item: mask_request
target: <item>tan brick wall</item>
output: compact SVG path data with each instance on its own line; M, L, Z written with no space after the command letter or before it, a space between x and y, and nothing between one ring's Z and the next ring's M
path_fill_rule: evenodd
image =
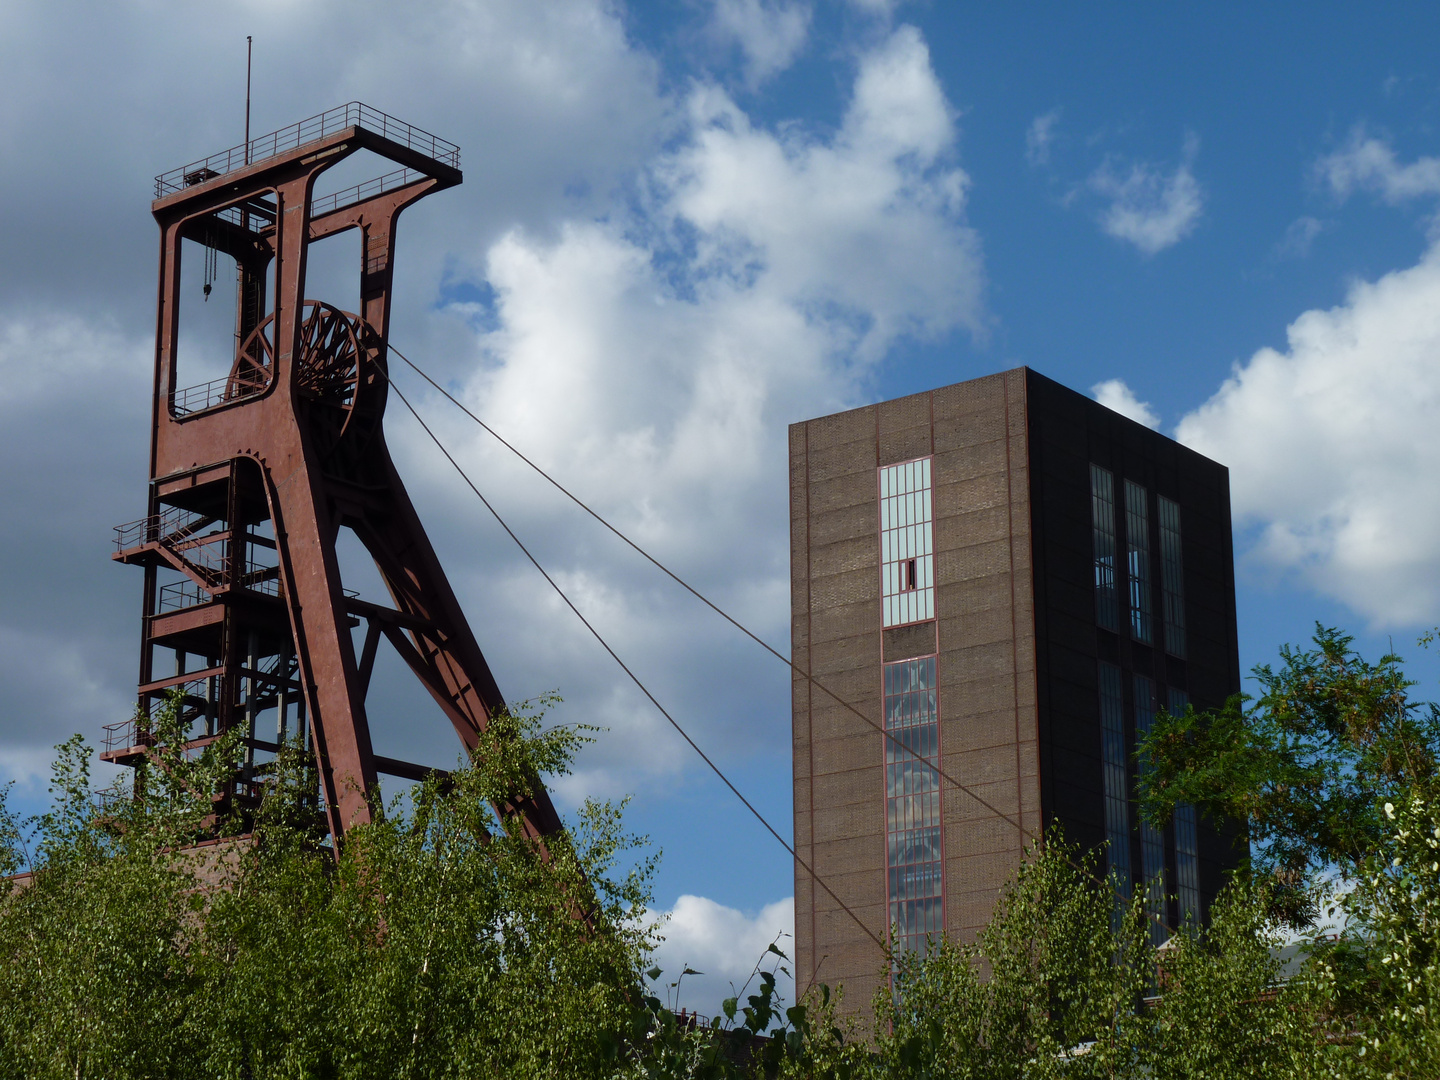
M986 921L999 888L1018 863L1025 842L1040 826L1025 390L1025 372L1018 370L795 425L791 428L792 644L794 661L877 725L881 720L881 646L876 467L933 454L942 769L964 789L943 781L947 930L968 939ZM796 974L802 991L813 979L846 986L846 1011L868 1012L871 992L884 981L884 958L869 934L884 938L887 931L883 738L869 723L797 675L793 684L796 851L865 925L863 929L802 867L796 867ZM892 647L914 652L912 639L891 632Z

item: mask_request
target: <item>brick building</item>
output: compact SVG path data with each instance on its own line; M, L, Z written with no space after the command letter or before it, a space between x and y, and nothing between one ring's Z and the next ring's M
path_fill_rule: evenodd
M1213 707L1240 688L1227 468L1028 369L1015 370L791 426L792 658L861 716L797 675L792 688L796 850L879 938L893 926L903 947L916 947L941 929L968 939L983 925L1028 842L1057 820L1074 842L1106 847L1105 866L1130 888L1161 878L1167 899L1152 911L1170 927L1201 917L1245 843L1184 808L1163 832L1142 825L1135 814L1133 745L1158 708ZM863 1009L884 973L884 958L868 935L797 865L796 894L797 981L845 983L851 1009Z

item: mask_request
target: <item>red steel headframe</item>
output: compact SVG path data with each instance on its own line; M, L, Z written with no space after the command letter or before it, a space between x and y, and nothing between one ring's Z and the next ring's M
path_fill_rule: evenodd
M148 515L118 530L116 560L146 567L137 723L112 731L103 758L134 765L151 751L146 719L154 702L179 688L196 747L241 724L246 763L220 798L254 803L267 769L254 755L276 751L292 720L316 759L329 830L336 839L370 817L379 772L417 780L429 770L373 753L364 703L380 636L391 642L471 750L504 701L391 460L381 424L387 393L386 360L396 221L402 210L427 194L462 182L457 147L356 102L158 178L153 213L162 231ZM228 376L197 387L177 388L182 243L185 239L235 259L237 283L235 358ZM361 233L360 293L354 314L305 297L308 246L352 228ZM343 588L335 544L340 527L349 527L369 551L390 593L392 606L363 602ZM313 195L317 177L362 149L397 164L397 171L319 201ZM541 838L561 829L559 817L537 780L534 794L500 810L521 815L530 834ZM160 650L174 651L175 674L157 674ZM274 718L276 741L260 737L260 717ZM362 620L368 625L358 657L350 633Z

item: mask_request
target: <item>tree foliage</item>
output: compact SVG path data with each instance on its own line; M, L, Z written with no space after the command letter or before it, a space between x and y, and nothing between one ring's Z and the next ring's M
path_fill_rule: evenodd
M894 1076L1023 1077L1114 1075L1134 1068L1142 1019L1136 1008L1154 975L1141 903L1120 903L1100 881L1093 856L1081 856L1053 829L1045 846L1034 846L997 906L991 921L972 946L944 939L931 954L912 952L896 957L894 991L876 996L875 1009L889 1022L879 1041L882 1056L894 1064Z
M1277 911L1302 926L1315 914L1311 891L1318 875L1330 872L1352 877L1381 840L1387 827L1380 806L1414 785L1432 783L1440 756L1440 709L1412 701L1399 656L1387 654L1371 665L1352 648L1352 637L1317 625L1313 649L1280 648L1281 668L1261 665L1252 672L1262 691L1251 708L1247 696L1233 697L1221 709L1172 716L1162 713L1138 749L1151 764L1138 781L1143 814L1155 825L1164 825L1178 803L1190 803L1213 818L1246 822L1254 849L1253 870L1272 881Z
M1398 803L1386 802L1381 808L1384 825L1379 844L1366 855L1354 889L1337 900L1350 919L1352 931L1338 942L1319 944L1311 973L1326 1001L1328 1018L1327 1033L1338 1075L1371 1078L1440 1076L1440 800L1416 787Z
M310 771L293 749L284 754L249 838L193 847L211 812L214 784L235 762L233 744L215 743L193 759L169 750L141 776L140 795L97 814L89 792L88 749L77 739L63 746L56 767L56 807L36 823L38 840L33 878L0 901L0 1075L11 1076L386 1077L599 1075L630 1018L650 935L643 918L652 861L618 865L636 841L623 835L618 807L587 803L566 836L549 838L547 858L514 820L499 819L491 806L497 792L517 793L544 768L563 768L579 737L565 728L541 733L536 713L496 717L485 762L422 786L410 814L388 814L351 833L338 857L319 841ZM158 743L178 746L173 708L157 720Z
M243 837L238 819L216 816L212 792L238 761L239 745L224 738L186 756L175 709L156 716L157 756L141 770L134 798L115 790L98 808L90 793L89 749L77 738L58 748L51 810L21 827L0 795L0 871L33 871L0 887L0 1076L144 1078L594 1077L643 1079L866 1078L1299 1077L1371 1078L1440 1075L1440 801L1435 792L1436 711L1412 701L1396 656L1368 665L1341 633L1319 629L1313 650L1281 650L1281 670L1257 669L1263 692L1255 705L1161 718L1143 752L1157 763L1143 779L1146 814L1158 822L1181 800L1244 822L1261 842L1254 869L1229 883L1200 926L1152 948L1143 895L1121 900L1099 876L1095 854L1072 849L1057 830L1031 848L977 939L889 957L887 987L872 1002L873 1025L840 1019L843 987L815 986L793 1005L780 998L788 959L777 941L714 1019L698 1024L663 1000L691 971L670 978L650 963L658 929L646 909L656 856L623 829L623 804L587 803L543 848L500 808L543 775L565 772L583 733L541 727L541 707L496 716L474 761L350 834L337 857L317 813L318 785L308 758L287 746L272 767L268 792ZM1279 978L1280 915L1297 922L1337 868L1354 887L1329 901L1347 920L1339 941L1318 936L1294 979Z
M1144 896L1121 902L1096 876L1093 856L1083 856L1052 831L1044 844L1032 847L992 918L972 946L945 941L931 954L901 957L894 995L876 999L877 1013L887 1016L891 1029L879 1039L878 1076L1032 1080L1158 1076L1174 1079L1308 1077L1321 1065L1315 998L1304 985L1278 989L1272 946L1277 938L1266 917L1264 897L1238 884L1223 895L1207 928L1172 939L1159 953L1150 947Z

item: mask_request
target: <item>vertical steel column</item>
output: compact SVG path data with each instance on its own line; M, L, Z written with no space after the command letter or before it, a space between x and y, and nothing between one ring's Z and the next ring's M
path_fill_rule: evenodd
M283 641L275 670L280 681L277 684L277 745L283 746L287 733L288 691L289 687L291 656L291 643L288 636Z
M253 629L247 633L247 653L245 683L244 719L247 742L244 759L245 781L249 784L253 784L254 768L254 742L256 735L256 714L255 703L257 682L255 675L258 662L257 652L258 648L257 635Z

